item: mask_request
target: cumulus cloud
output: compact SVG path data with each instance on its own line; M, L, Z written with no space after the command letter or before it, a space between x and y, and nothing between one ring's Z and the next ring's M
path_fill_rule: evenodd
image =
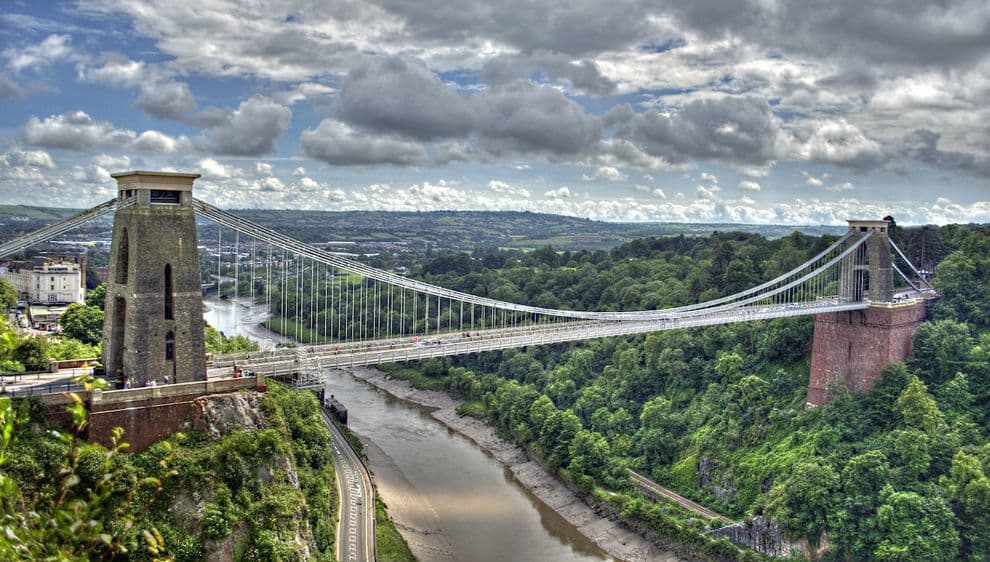
M81 79L120 87L133 87L138 85L145 79L148 72L148 67L144 61L135 61L116 53L106 54L103 61L98 65L81 65L78 72Z
M544 192L544 199L566 199L571 197L572 193L568 187L562 185L562 187Z
M92 157L91 164L106 169L111 169L115 171L125 171L130 169L131 161L129 156L125 155L114 156L106 154L102 154Z
M205 158L197 162L197 166L203 175L204 179L215 180L220 180L229 179L234 177L243 175L243 172L235 166L227 165L223 164L212 158Z
M935 167L948 170L959 171L983 177L990 177L990 157L986 154L977 154L948 150L942 150L938 147L941 135L928 129L920 129L910 132L901 142L901 149L908 156Z
M581 106L554 88L540 86L524 81L516 81L470 95L444 83L420 61L399 57L365 57L348 75L341 89L340 118L350 124L380 134L401 136L422 141L442 139L465 139L471 142L465 154L481 159L523 153L555 157L574 156L588 153L600 139L602 128L598 120L586 114ZM462 158L454 154L448 160Z
M37 150L22 150L14 149L0 154L0 180L37 181L43 179L45 175L45 171L54 169L56 165L54 160L48 152Z
M155 130L149 130L141 133L135 140L133 144L134 148L145 151L163 153L173 153L191 150L192 146L192 142L185 136L173 137Z
M504 182L497 180L492 180L488 182L488 188L492 191L498 193L513 195L527 199L530 198L531 194L529 190L524 188L512 186Z
M802 156L808 159L861 169L876 167L887 158L878 142L868 138L855 126L840 118L836 120L821 121L806 125L806 129L811 129L800 150Z
M34 116L29 119L24 128L24 134L28 143L37 146L70 150L86 150L95 146L124 146L135 138L135 132L118 129L108 122L96 120L83 111L74 111L57 115L53 115L41 120Z
M342 86L340 95L341 117L349 122L377 131L389 132L423 140L464 136L475 127L475 116L469 98L441 82L437 76L418 61L397 57L366 57L350 71Z
M199 145L215 153L248 156L255 156L272 152L275 148L275 142L288 128L292 114L289 108L263 96L256 95L241 103L237 109L229 112L216 124L208 128L206 132L198 138Z
M582 174L582 180L587 181L607 181L614 182L626 180L627 176L614 167L610 166L599 166L594 174Z
M616 83L603 75L596 62L591 60L575 60L565 54L543 51L525 55L502 55L489 59L482 68L481 73L483 79L490 84L497 85L509 83L519 79L529 79L533 74L544 73L549 81L565 83L572 92L601 96L611 94L616 88Z
M2 55L7 61L8 67L17 72L49 65L60 60L70 60L76 58L75 52L71 46L71 36L63 34L52 34L36 45L30 45L20 49L11 47L3 50Z
M164 82L155 82L142 84L139 97L134 105L153 116L162 119L181 120L189 113L195 110L197 106L196 100L186 83L177 81L168 81Z
M776 159L782 135L778 121L773 115L766 101L752 97L723 97L691 101L675 112L663 112L652 110L638 114L621 109L612 111L605 119L614 123L619 136L634 141L647 153L674 162L693 160L717 160L730 163L763 164Z
M425 149L418 143L392 138L361 133L344 123L325 118L315 129L308 129L302 132L300 140L304 152L309 156L334 165L364 165L383 164L406 165L422 164L428 160Z
M719 197L718 195L721 190L718 186L710 185L712 186L697 186L696 188L697 198L703 200L716 201Z
M762 188L760 184L754 181L748 180L744 180L739 182L739 188L746 191L760 191Z
M590 152L600 139L602 132L602 125L598 120L586 114L581 106L553 88L535 86L525 82L515 82L507 86L487 91L481 101L478 145L491 154L500 155L519 152L549 156L573 156Z

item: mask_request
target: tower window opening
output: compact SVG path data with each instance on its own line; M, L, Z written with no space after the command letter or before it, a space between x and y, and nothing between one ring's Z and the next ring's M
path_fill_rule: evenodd
M172 204L177 205L180 203L179 199L180 195L180 191L162 190L150 190L150 202L154 204Z
M175 361L175 342L174 335L172 331L168 331L165 336L165 361Z
M173 287L172 272L170 264L166 264L164 272L164 316L166 320L172 320L174 315L173 296Z
M127 229L123 229L122 232L117 253L116 270L116 282L122 284L128 283L129 255L129 246L128 233Z

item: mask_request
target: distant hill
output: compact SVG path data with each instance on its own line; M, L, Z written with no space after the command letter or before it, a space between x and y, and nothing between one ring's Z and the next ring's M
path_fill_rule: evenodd
M359 242L390 242L403 241L414 247L426 246L467 250L482 247L536 248L550 245L559 249L607 249L630 240L652 236L683 235L693 236L710 234L714 231L736 231L760 234L768 238L783 237L797 230L810 235L841 234L846 227L676 223L627 223L605 222L567 216L513 211L459 211L403 212L368 211L338 212L283 210L234 210L237 214L247 219L293 235L308 242L343 240Z
M458 211L408 212L364 211L346 212L250 209L232 211L240 216L307 242L352 241L364 244L403 244L413 248L472 250L481 247L498 247L526 249L550 245L559 249L607 249L630 240L653 236L682 235L691 236L708 235L715 231L735 231L760 234L768 238L785 236L797 230L810 235L841 234L845 227L682 223L622 223L597 221L573 217L526 212ZM0 223L8 227L0 231L19 231L28 226L35 227L70 215L77 210L22 206L0 205ZM215 239L210 227L203 227L200 237L204 239Z

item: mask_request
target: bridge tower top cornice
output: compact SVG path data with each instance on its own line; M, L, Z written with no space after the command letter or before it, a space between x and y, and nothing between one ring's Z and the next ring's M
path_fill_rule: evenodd
M847 222L849 227L849 231L856 232L874 232L887 233L890 225L890 220L870 220L848 219Z

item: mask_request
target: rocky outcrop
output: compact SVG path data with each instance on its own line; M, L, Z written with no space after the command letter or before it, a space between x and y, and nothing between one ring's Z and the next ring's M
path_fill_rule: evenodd
M262 394L255 392L233 392L235 393L219 394L200 397L194 400L191 428L208 434L214 439L218 439L224 435L240 430L254 430L263 429L268 426L267 420L261 408Z
M743 545L769 556L778 557L786 557L795 552L804 550L799 546L787 540L778 524L772 520L757 516L749 520L723 527L712 532L713 535L726 538L737 544Z
M192 430L201 431L214 440L220 440L225 436L238 431L257 431L270 426L261 404L262 394L255 392L236 392L205 396L195 399L193 406L193 417L187 425ZM198 535L202 529L207 505L217 499L210 487L191 486L178 491L169 511L171 519L188 534ZM301 501L290 518L290 526L279 531L279 539L293 550L292 558L298 560L312 560L317 557L318 549L307 516L308 508L305 501ZM262 489L289 485L296 490L300 489L299 476L288 453L277 453L263 459L258 459L253 469L253 478ZM229 535L204 541L205 561L230 562L249 539L251 532L251 521L241 520L233 523Z
M733 482L729 474L722 467L722 463L718 460L705 457L698 460L699 487L710 491L716 497L725 503L729 503L735 500L738 492L738 488Z

